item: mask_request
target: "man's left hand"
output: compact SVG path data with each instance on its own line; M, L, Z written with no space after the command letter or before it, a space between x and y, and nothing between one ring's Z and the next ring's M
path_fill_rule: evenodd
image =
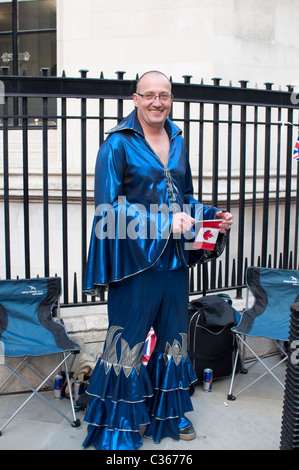
M216 211L215 218L218 219L222 219L222 221L219 226L220 228L220 233L224 233L231 228L231 226L233 223L233 216L231 213L224 211L218 211L217 213Z

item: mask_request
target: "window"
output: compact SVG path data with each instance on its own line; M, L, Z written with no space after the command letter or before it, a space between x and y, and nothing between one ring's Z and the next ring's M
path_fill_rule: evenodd
M56 0L14 0L8 1L0 0L0 65L10 67L10 74L21 75L25 74L35 76L40 75L40 70L42 67L49 68L49 75L56 75Z
M48 75L56 76L56 0L0 0L0 66L9 66L9 74L14 75L41 76L41 68L49 68ZM28 101L28 113L29 117L28 124L38 128L41 124L42 106L42 102L41 98L30 98ZM9 126L17 127L21 124L18 118L18 114L21 109L21 101L17 98L13 98L8 101ZM56 112L56 99L51 97L48 101L48 110L49 116L55 116ZM47 123L51 126L56 126L56 119L52 117ZM0 118L3 114L1 108L0 110Z

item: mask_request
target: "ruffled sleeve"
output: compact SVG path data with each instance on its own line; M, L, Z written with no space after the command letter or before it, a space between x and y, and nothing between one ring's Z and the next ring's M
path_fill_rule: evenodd
M168 212L164 215L160 212L155 214L144 205L135 201L130 201L124 196L127 192L124 184L134 185L135 181L130 181L131 175L127 171L126 153L122 139L112 134L103 144L98 153L95 174L95 214L92 229L83 289L85 293L96 294L98 286L106 285L113 281L118 281L150 267L157 261L165 249L170 233L170 228L172 221L172 216ZM150 235L155 229L155 237Z

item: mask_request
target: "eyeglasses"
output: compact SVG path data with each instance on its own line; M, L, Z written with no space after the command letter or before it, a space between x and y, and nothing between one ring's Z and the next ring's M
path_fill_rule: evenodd
M154 93L147 93L143 94L139 93L136 92L136 94L140 96L149 102L153 101L158 97L160 101L164 101L165 102L169 101L172 96L171 94L165 92L157 95Z

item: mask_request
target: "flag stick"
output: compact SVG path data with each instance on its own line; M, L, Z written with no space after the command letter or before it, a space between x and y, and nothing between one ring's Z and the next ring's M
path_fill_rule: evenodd
M218 221L216 222L221 222L224 220L222 219L206 219L204 220L195 220L195 223L211 222Z

